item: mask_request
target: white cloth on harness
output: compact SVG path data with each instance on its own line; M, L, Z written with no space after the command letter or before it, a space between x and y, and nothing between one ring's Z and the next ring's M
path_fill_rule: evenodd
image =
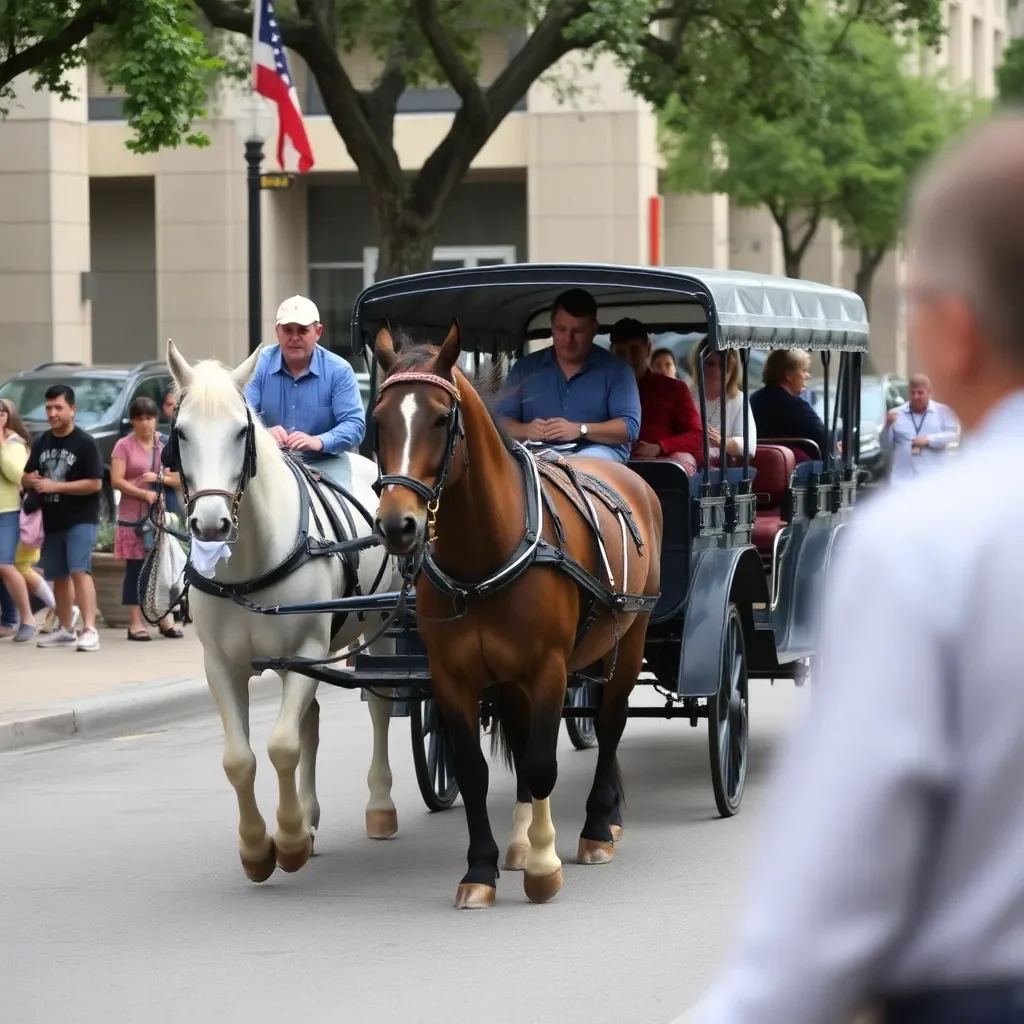
M231 546L224 541L206 541L192 538L190 549L190 560L192 565L199 574L207 578L212 578L218 562L222 559L227 562L231 555Z

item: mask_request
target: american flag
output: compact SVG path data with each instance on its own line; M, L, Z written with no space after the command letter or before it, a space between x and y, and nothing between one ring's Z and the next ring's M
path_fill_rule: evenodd
M255 92L276 104L278 111L278 162L283 171L305 173L314 166L314 158L302 117L297 94L289 69L274 9L273 0L257 0L254 7L253 50L253 85Z

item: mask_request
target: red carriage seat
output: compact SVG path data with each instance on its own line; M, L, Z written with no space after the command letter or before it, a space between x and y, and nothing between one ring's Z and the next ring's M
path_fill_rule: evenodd
M757 470L755 488L757 496L757 511L752 534L752 542L763 555L771 556L776 536L787 525L781 517L782 506L796 463L794 452L788 447L758 444L755 455L750 459L750 466Z

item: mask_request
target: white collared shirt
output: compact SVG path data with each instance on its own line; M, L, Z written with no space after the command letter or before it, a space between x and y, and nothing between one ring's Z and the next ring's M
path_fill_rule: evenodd
M1003 978L1024 978L1024 640L1020 598L1024 553L1007 513L1024 504L1024 476L1016 471L1024 439L1024 390L1004 401L952 459L911 484L892 490L859 511L839 551L826 596L822 679L811 681L807 717L793 732L777 774L755 861L756 873L732 962L705 1002L685 1019L703 1024L828 1024L848 1020L851 1008L879 994ZM998 508L979 508L976 497L982 481L992 481Z
M894 422L883 429L880 438L881 444L893 454L892 481L900 483L933 469L950 447L959 440L959 423L954 413L946 405L930 400L923 414L914 413L908 402L897 408L898 415ZM911 443L917 436L929 436L929 444L914 455Z

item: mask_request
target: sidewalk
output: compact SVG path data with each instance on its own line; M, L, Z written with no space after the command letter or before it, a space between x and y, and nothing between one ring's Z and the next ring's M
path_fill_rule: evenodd
M101 649L96 652L79 652L74 649L38 649L34 640L24 644L15 644L10 640L0 640L0 714L27 707L37 708L42 705L84 697L132 684L163 682L174 680L204 678L202 650L193 628L187 628L183 639L171 640L156 636L149 644L128 641L124 630L100 629Z
M171 640L157 636L149 643L128 642L123 630L100 629L101 649L96 652L80 652L74 649L38 649L34 641L23 645L0 639L0 753L79 738L97 738L147 729L182 717L214 711L215 706L205 680L201 647L193 629L188 628L183 639ZM254 678L249 687L253 700L280 692L280 684L274 675Z

